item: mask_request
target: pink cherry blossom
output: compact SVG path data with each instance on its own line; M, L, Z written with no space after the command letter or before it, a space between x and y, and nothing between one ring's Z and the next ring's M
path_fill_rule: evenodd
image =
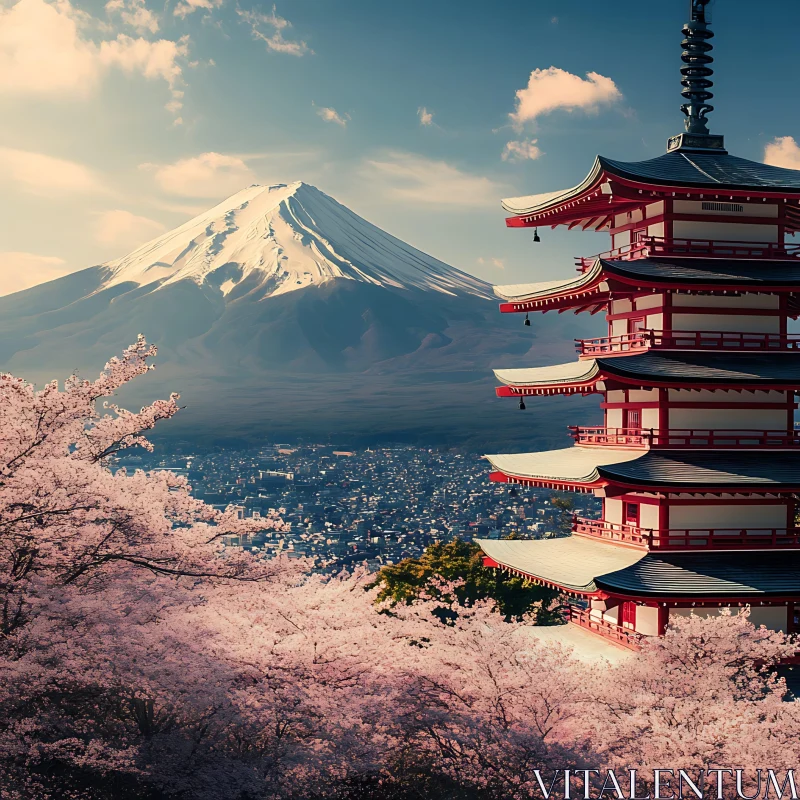
M330 578L313 573L304 562L262 558L222 546L222 536L287 529L278 517L245 521L194 499L187 480L171 473L114 470L113 456L131 446L149 447L144 434L179 411L176 395L135 412L124 411L110 400L122 386L148 371L156 351L141 338L93 382L75 378L37 390L17 377L0 375L0 799L146 798L205 799L431 796L514 798L540 796L534 770L633 765L650 781L652 766L786 766L794 759L800 727L796 703L783 702L785 687L769 667L796 649L785 635L754 628L745 615L686 619L628 661L614 667L580 661L566 648L530 636L531 619L507 624L488 602L464 609L446 626L430 611L453 600L455 584L441 582L431 595L407 607L377 608L372 578L363 568Z

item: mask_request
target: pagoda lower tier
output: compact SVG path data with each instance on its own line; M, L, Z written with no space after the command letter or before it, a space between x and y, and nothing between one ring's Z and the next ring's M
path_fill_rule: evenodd
M574 519L572 536L555 539L502 541L480 540L487 566L507 570L581 599L589 605L571 607L572 620L628 645L635 645L637 637L662 633L671 615L746 605L759 609L751 613L753 621L780 630L794 630L795 606L800 607L800 530L795 526L796 497L800 492L800 447L772 450L756 447L672 449L575 446L559 450L486 456L492 467L491 480L499 483L593 494L603 501L600 519Z
M525 578L583 600L587 607L571 606L570 620L629 646L635 646L642 636L662 635L671 618L693 613L702 615L718 613L721 608L739 609L749 606L751 622L774 630L795 631L800 603L800 551L712 552L648 552L578 536L533 541L513 540L477 540L485 555L484 564Z

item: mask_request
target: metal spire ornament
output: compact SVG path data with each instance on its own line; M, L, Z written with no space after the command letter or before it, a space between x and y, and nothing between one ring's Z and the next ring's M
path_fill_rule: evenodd
M683 26L681 81L683 98L687 101L680 107L685 116L685 133L671 138L668 143L668 151L685 150L698 152L709 151L725 153L723 136L709 134L707 116L715 107L707 102L715 96L710 90L713 86L713 70L711 66L714 60L710 53L714 46L710 42L714 35L710 28L711 18L710 7L714 0L690 0L690 21Z
M681 58L683 65L681 69L683 91L680 93L688 101L680 107L686 116L685 125L686 133L709 135L706 117L715 108L706 102L714 97L709 89L714 85L711 79L713 58L710 53L713 47L710 40L714 35L709 26L711 21L708 6L712 0L691 0L691 21L686 23L681 31L685 37L682 43L683 50Z

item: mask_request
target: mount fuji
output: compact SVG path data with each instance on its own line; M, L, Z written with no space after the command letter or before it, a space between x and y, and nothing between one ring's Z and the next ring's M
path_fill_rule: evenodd
M286 436L361 441L493 442L518 435L506 404L495 405L491 367L548 362L569 355L567 342L584 330L566 320L543 342L536 330L499 314L489 285L422 252L378 228L311 185L299 183L248 187L202 214L118 259L0 298L0 368L39 382L76 370L89 376L141 333L159 346L158 367L126 401L135 402L168 390L180 391L187 408L172 424L173 435L211 442ZM554 441L550 425L528 433L527 440Z

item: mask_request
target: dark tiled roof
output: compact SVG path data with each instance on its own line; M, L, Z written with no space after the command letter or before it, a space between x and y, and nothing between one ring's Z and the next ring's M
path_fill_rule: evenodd
M754 189L772 191L800 192L800 171L767 165L730 155L673 152L643 162L622 162L599 157L599 163L606 171L619 176L654 184L683 186L693 186L723 189Z
M777 552L733 552L657 554L652 552L631 566L597 577L596 585L607 590L643 596L745 597L770 595L779 596L800 594L800 551Z
M770 353L701 352L679 351L662 352L651 351L638 355L595 359L604 374L630 378L640 378L655 382L686 381L690 389L692 381L713 384L732 383L752 385L785 384L797 383L800 389L800 352Z
M603 478L641 486L670 486L676 491L692 488L720 489L750 487L767 489L800 486L800 451L781 451L776 453L752 450L734 452L726 451L665 451L649 451L640 458L630 461L598 467L597 471Z
M704 284L741 284L745 283L777 285L800 285L800 259L789 261L704 259L700 258L647 258L628 261L622 261L601 259L603 266L609 273L629 278L645 280L649 282L674 282Z

